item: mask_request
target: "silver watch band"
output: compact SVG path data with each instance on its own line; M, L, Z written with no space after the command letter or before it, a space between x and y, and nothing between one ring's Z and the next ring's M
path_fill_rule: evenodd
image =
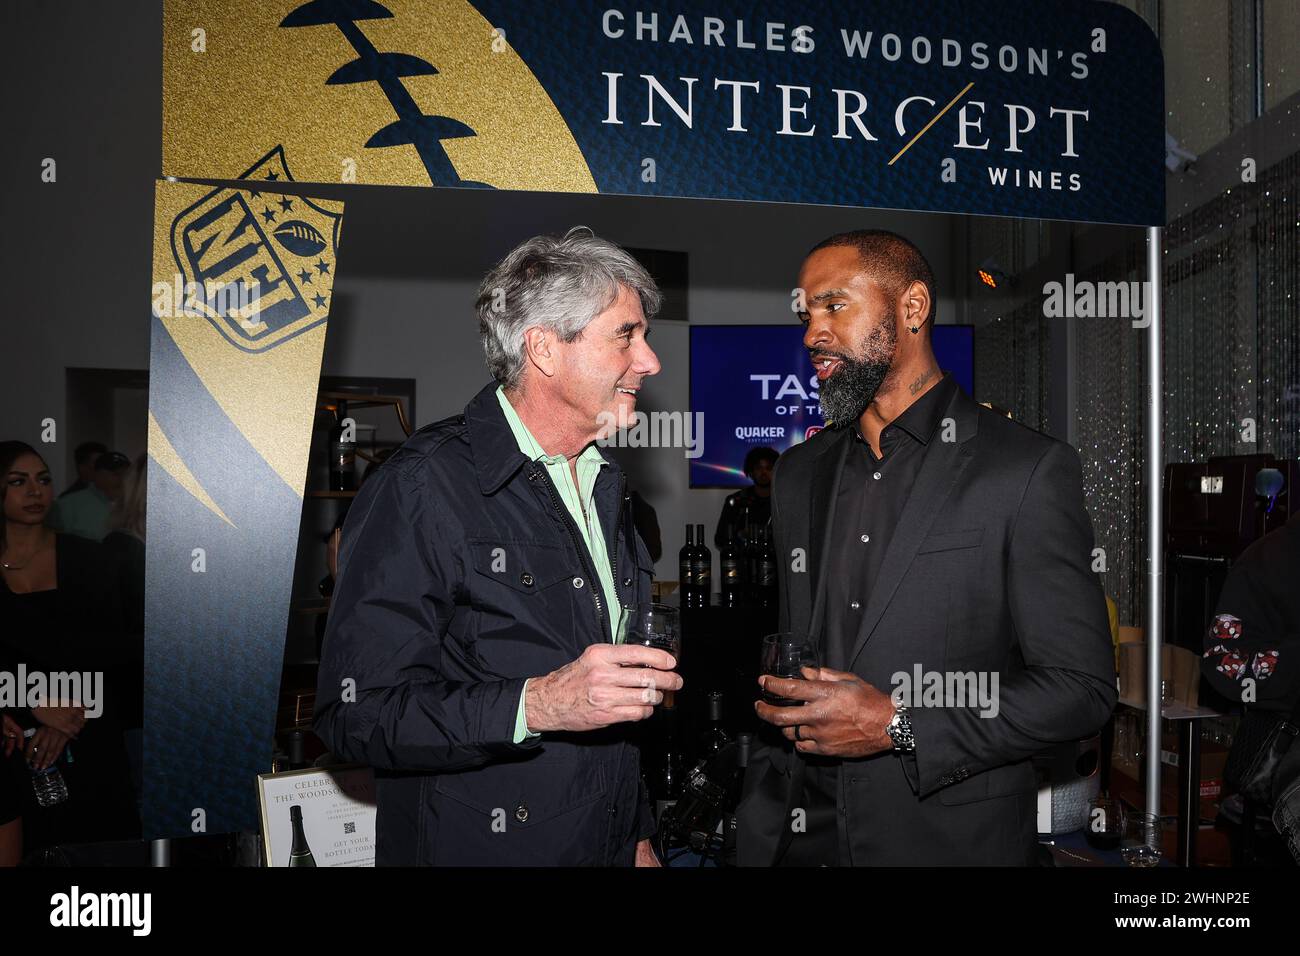
M895 702L895 715L887 726L886 731L890 738L896 751L907 753L915 752L915 745L911 723L910 714L906 705Z

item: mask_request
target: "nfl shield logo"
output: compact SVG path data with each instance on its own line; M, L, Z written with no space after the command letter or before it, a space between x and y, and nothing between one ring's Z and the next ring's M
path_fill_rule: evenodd
M263 352L326 321L329 313L341 213L308 198L267 192L264 188L217 188L177 217L171 229L171 248L186 290L185 313L205 317L232 344L247 352ZM276 148L242 177L261 187L280 181L291 181L281 149Z

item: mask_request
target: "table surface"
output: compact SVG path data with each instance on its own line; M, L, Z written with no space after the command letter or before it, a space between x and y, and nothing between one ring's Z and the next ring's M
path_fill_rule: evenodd
M1180 703L1172 703L1161 708L1161 715L1163 719L1172 720L1192 720L1227 716L1208 707L1200 707L1190 708ZM1120 697L1118 704L1144 713L1147 709L1145 702Z

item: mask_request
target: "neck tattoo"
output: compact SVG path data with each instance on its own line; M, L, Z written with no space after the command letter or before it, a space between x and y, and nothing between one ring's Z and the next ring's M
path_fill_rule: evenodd
M935 371L931 369L916 379L910 386L910 390L911 394L915 395L934 377Z

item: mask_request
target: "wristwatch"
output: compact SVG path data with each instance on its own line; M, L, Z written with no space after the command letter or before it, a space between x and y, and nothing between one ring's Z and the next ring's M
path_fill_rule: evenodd
M910 717L907 706L895 701L895 714L886 729L896 751L906 753L914 752L915 748Z

